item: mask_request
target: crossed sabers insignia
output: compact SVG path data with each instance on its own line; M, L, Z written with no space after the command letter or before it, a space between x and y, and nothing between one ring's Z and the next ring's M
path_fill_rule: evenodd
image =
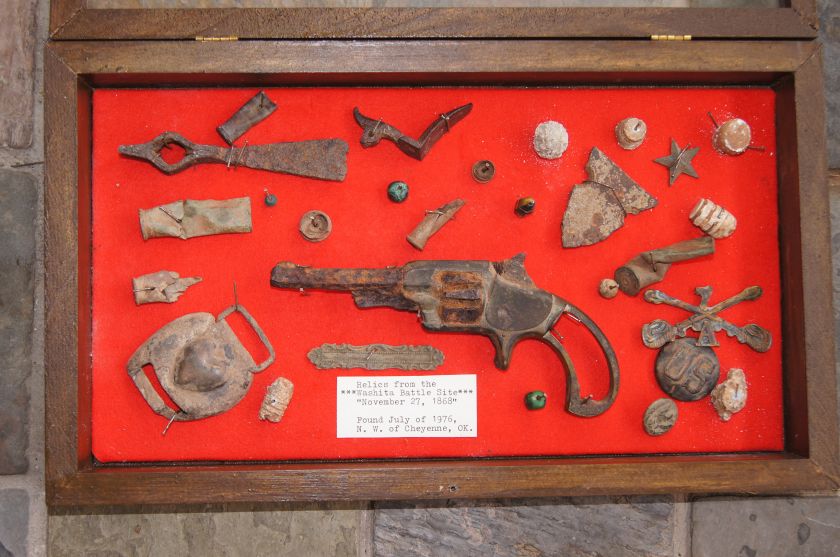
M650 348L658 348L675 339L685 337L688 330L691 329L701 334L696 342L696 346L709 347L719 346L714 333L723 330L729 336L759 352L768 352L772 342L772 337L770 332L756 324L749 324L739 327L719 317L718 313L743 301L757 299L763 294L760 286L752 286L735 295L709 308L708 303L713 291L712 286L695 287L695 291L701 300L699 307L671 297L659 290L647 290L644 295L646 301L656 304L666 304L695 314L674 326L659 318L643 326L642 331L643 343Z

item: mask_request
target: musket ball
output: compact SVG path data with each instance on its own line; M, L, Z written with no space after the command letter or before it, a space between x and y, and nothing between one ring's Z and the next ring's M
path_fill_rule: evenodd
M750 145L751 139L751 130L749 125L743 120L739 118L735 118L726 121L716 130L713 139L713 144L716 150L724 154L731 155L739 155L746 151Z
M615 297L619 289L618 284L615 280L609 278L605 278L600 282L599 287L599 292L601 296L607 299L611 299Z
M541 123L536 127L533 139L533 146L537 154L542 158L550 160L560 158L568 147L569 139L568 133L565 127L561 123L550 120Z
M408 197L409 189L407 183L400 181L395 181L390 183L387 189L388 198L395 203L401 203Z

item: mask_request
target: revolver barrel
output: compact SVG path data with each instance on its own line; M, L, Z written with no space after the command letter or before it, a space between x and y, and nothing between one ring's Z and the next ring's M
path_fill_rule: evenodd
M270 284L275 287L293 289L314 289L348 291L379 290L393 288L401 282L403 277L403 269L398 267L375 269L359 268L355 269L335 268L319 268L302 266L289 262L280 262L274 268L271 275Z

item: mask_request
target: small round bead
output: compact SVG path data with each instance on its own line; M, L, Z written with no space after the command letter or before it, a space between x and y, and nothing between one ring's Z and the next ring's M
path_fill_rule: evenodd
M517 200L515 207L515 212L518 216L523 217L530 214L534 211L535 207L535 200L530 197L525 197Z
M396 203L401 203L407 198L409 191L408 185L404 182L400 181L394 181L387 187L387 194L390 200Z
M269 190L265 190L264 202L266 206L271 207L275 206L277 204L278 200L276 196L268 191Z
M537 390L530 392L526 394L524 399L525 403L527 409L532 410L538 410L544 408L546 404L547 400L546 394L543 391Z

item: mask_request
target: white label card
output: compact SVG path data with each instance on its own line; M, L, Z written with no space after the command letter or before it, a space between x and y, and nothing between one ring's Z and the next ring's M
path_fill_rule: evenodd
M337 438L451 437L477 437L477 394L475 374L424 376L337 377Z

